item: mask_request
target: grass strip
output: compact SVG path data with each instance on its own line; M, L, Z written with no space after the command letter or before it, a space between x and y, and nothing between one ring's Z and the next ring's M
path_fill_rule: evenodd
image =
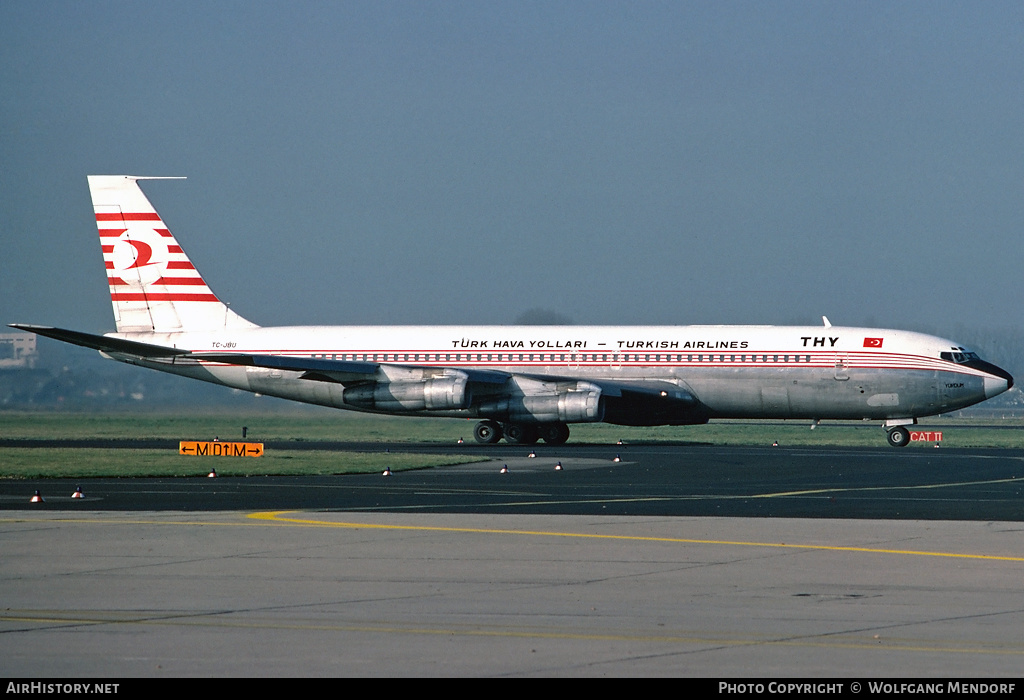
M434 443L453 450L459 438L472 443L473 420L379 416L326 410L292 414L223 412L189 414L127 413L92 414L88 413L0 412L0 437L7 439L78 439L89 438L203 440L241 440L243 426L248 429L246 439L259 442L322 441L398 443ZM878 422L852 423L824 422L812 431L809 421L715 421L705 425L689 426L627 427L604 424L571 424L571 444L659 443L690 443L720 445L769 445L776 441L782 445L886 447L885 434ZM998 448L1024 448L1024 417L954 418L927 418L911 430L938 430L943 432L942 447ZM933 447L934 443L913 443L907 449Z
M214 468L218 476L301 475L323 475L381 473L386 468L398 471L479 461L479 457L464 455L338 452L332 451L304 451L270 452L259 458L231 457L201 457L183 456L172 450L65 448L43 449L21 448L0 448L0 478L36 479L40 478L175 477L205 476Z

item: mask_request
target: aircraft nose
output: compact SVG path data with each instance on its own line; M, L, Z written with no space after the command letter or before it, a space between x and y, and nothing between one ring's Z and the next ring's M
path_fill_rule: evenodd
M997 367L993 366L994 372L984 377L984 390L986 398L991 398L1008 390L1014 385L1013 377L1007 372Z
M970 367L984 372L984 392L986 399L991 398L1006 391L1014 386L1014 381L1012 376L1005 370L989 362L979 359L975 359L965 364Z

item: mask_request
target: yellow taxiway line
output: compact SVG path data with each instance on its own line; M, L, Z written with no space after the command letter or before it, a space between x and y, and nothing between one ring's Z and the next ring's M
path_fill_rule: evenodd
M650 542L683 544L770 548L948 558L953 559L1016 562L1024 562L1024 555L1003 555L897 549L877 547L832 545L809 543L702 539L673 537L509 529L387 524L322 520L309 517L285 517L301 511L272 511L247 514L245 521L231 522L175 520L87 518L76 517L70 518L41 518L32 516L0 517L0 524L36 522L120 525L155 525L221 527L269 526L353 529L486 534L512 536L550 537L616 541Z
M655 542L710 545L779 548L866 553L940 557L967 559L1024 562L1024 556L989 555L962 553L811 544L746 541L716 540L647 536L580 533L549 531L499 529L491 528L477 528L337 522L284 516L295 511L276 511L249 514L249 518L261 521L300 526L315 527L420 531L573 538L605 540Z

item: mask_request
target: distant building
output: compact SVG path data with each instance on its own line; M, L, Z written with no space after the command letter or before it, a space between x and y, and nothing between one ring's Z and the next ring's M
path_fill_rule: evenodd
M38 357L36 347L36 335L28 333L0 333L0 370L23 369L35 369Z

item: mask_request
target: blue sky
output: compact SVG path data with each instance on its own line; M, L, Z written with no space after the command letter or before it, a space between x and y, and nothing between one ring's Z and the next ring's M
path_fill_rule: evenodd
M1024 218L1024 13L1021 3L862 2L42 2L1 0L0 16L0 321L49 324L89 331L114 329L86 183L88 174L187 175L188 181L145 183L146 192L212 288L239 313L260 324L510 323L525 310L542 306L587 324L803 323L867 324L951 333L957 326L1024 328L1021 224Z

